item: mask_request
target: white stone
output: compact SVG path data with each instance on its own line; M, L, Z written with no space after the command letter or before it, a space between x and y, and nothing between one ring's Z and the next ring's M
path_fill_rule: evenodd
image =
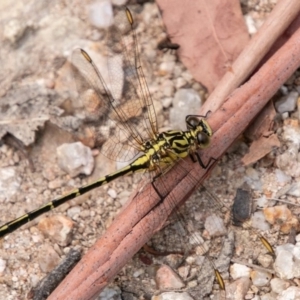
M107 287L100 293L99 298L99 299L104 300L119 299L117 300L121 299L121 291L118 287L114 286L116 287Z
M261 197L256 199L257 206L260 208L268 207L269 205L269 200L264 196Z
M283 280L279 278L273 278L272 280L271 278L270 284L272 291L278 294L282 292L287 289L290 285L291 284L287 281Z
M257 296L257 300L276 300L276 298L272 295L269 293L262 295L261 297Z
M294 300L300 299L300 288L298 287L292 286L287 289L279 294L276 300L288 300L286 299L292 300L296 299Z
M202 98L201 100L200 96L195 90L191 89L179 89L175 94L175 96L173 102L173 107L170 111L170 122L174 128L175 129L179 129L186 130L186 125L184 116L191 114L195 112L199 111L200 108L202 103Z
M16 170L12 167L3 167L5 168L0 168L0 198L7 199L11 198L17 192L19 188L21 183L21 179L16 174Z
M204 227L209 233L211 237L220 236L222 236L226 234L227 232L225 225L222 219L218 216L214 214L210 216L209 216L206 218Z
M296 182L292 184L290 188L287 192L287 194L295 197L300 197L300 182Z
M109 189L108 189L107 193L111 198L116 199L117 198L117 194L115 190L111 188Z
M231 266L230 267L230 274L234 280L243 277L250 277L250 275L251 269L248 267L247 266L235 263Z
M73 219L76 215L79 215L81 211L81 207L79 206L75 206L71 207L69 210L68 208L67 214L69 217Z
M295 247L293 244L283 244L285 245L278 246L276 249L276 259L274 265L274 269L281 279L291 279L295 277L299 278L300 276L300 261L295 258L293 254Z
M289 176L281 170L280 169L276 169L275 172L276 177L279 183L282 184L286 184L291 182L291 176Z
M193 298L186 292L181 293L179 292L166 292L156 296L152 297L152 300L193 300Z
M266 220L263 212L262 211L258 211L254 213L251 218L251 223L253 227L263 231L271 229L269 224Z
M162 104L163 108L169 108L171 105L173 100L172 97L164 97L166 98L162 99Z
M296 242L300 242L300 234L299 234L297 235L296 236Z
M107 28L113 24L113 14L112 5L110 1L106 1L101 0L103 1L97 1L89 5L88 9L88 13L89 19L92 25L99 28Z
M184 87L187 83L185 79L181 77L179 77L175 79L175 86L177 90Z
M170 74L172 73L174 69L175 63L174 61L170 61L166 62L162 62L159 67L159 70L163 73Z
M6 267L6 260L5 260L1 258L0 259L0 273L1 275L4 271Z
M255 25L255 22L250 14L245 14L247 15L244 15L245 22L249 33L251 35L255 34L257 31L257 29Z
M54 242L62 246L66 246L67 245L71 242L72 238L72 230L74 225L73 221L69 218L63 215L54 215L46 218L42 218L38 224L38 228L42 233L43 235L48 237Z
M135 277L136 278L142 275L142 273L143 275L145 271L143 271L145 270L141 268L137 270L133 273L134 278Z
M242 277L238 279L226 286L226 297L222 297L222 299L231 300L241 300L246 299L245 296L251 285L251 281L249 277Z
M54 269L58 264L60 260L60 258L56 251L54 249L50 244L45 244L41 246L38 253L38 260L39 266L42 272L47 273L48 273Z
M94 168L94 158L91 149L87 147L80 142L75 143L63 144L57 148L57 156L58 164L62 170L63 170L71 176L74 177L78 176L80 174L90 175Z
M299 96L298 92L294 91L291 91L288 95L283 97L279 100L275 102L275 107L278 112L282 114L283 113L288 112L292 112L295 110L296 106L297 100Z
M251 273L251 278L254 285L259 287L266 286L268 284L272 277L272 275L271 273L259 270L253 270Z
M173 96L174 92L174 86L172 81L170 80L165 80L163 83L161 88L162 88L163 93L165 97L169 97Z
M116 6L124 6L127 2L127 0L111 0L112 4Z

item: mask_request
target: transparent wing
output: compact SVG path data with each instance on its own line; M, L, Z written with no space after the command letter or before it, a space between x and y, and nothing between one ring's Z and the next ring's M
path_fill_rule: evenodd
M156 227L160 227L170 214L170 210L174 213L183 233L182 234L183 239L189 237L188 241L182 241L182 243L175 242L171 249L175 251L179 251L180 247L186 251L188 255L190 250L187 246L195 248L197 253L200 255L205 255L208 261L204 265L204 270L200 270L203 275L201 287L205 283L206 288L201 291L202 296L211 291L214 279L217 279L219 285L222 290L224 286L224 282L217 267L212 259L206 254L208 250L207 244L202 238L199 232L189 227L187 220L181 212L180 212L178 199L184 200L190 196L190 190L200 184L201 178L197 179L185 168L183 160L171 151L168 156L174 158L174 163L160 167L153 172L148 173L153 177L151 181L155 191L151 193L147 190L141 189L141 192L146 194L142 197L143 201L136 203L137 207L137 213L141 215L145 214L145 202L150 201L150 198L157 198L157 193L161 199L153 210L157 210L155 220L150 222ZM186 189L176 189L176 186L184 179L186 183ZM143 228L145 235L150 234L149 228ZM176 194L170 191L176 190ZM170 246L169 241L166 245ZM177 247L179 244L179 250Z
M108 56L99 71L91 57L83 49L75 49L72 56L72 67L80 100L84 111L88 120L96 125L101 134L105 135L104 130L108 131L107 135L108 139L102 146L101 151L104 155L111 159L119 161L128 161L135 157L141 150L141 145L147 140L155 138L157 131L157 122L152 100L145 79L140 63L139 53L135 30L127 17L125 11L116 18L116 26L112 29L110 42L118 42L115 51L119 51L118 55ZM129 31L129 35L124 34Z

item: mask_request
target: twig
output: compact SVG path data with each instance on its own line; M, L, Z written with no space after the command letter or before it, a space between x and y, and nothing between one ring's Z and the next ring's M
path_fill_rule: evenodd
M279 1L259 30L253 37L236 60L235 60L230 69L222 78L215 89L210 96L210 101L205 102L202 108L203 112L211 111L215 111L219 108L226 97L245 81L252 73L275 42L297 16L300 10L300 1L296 0L290 0L288 1Z

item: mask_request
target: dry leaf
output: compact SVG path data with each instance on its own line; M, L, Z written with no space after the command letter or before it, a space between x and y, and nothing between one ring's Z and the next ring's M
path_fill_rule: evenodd
M267 137L262 136L251 144L249 151L242 159L242 161L244 165L248 165L254 163L265 156L272 151L274 147L280 147L280 142L278 139L276 134L272 134L271 136Z
M252 141L254 140L258 140L261 136L267 137L273 134L273 132L272 128L274 124L274 120L276 115L276 112L272 101L270 101L259 114L250 125L245 132L245 137Z
M208 1L158 0L157 2L162 12L163 19L173 43L176 43L180 45L178 52L181 60L191 73L195 79L203 84L208 90L210 94L224 74L229 68L231 64L243 49L249 39L248 32L242 14L239 1L225 0Z

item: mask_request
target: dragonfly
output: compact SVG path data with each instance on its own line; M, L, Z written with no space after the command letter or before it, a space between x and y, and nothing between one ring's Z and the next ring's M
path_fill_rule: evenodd
M83 49L74 49L72 56L72 67L77 89L80 95L79 100L84 104L88 102L86 98L96 98L97 105L93 108L95 115L90 118L96 119L99 124L109 123L113 131L100 150L103 155L112 160L126 162L132 161L125 167L84 186L77 188L68 194L53 200L38 208L0 226L0 239L16 230L26 223L59 206L70 200L111 182L121 177L135 173L150 172L153 182L161 177L180 160L189 156L203 168L209 167L211 161L205 164L197 151L209 147L213 131L206 120L206 116L191 115L185 116L187 130L171 130L159 132L154 104L141 66L137 37L134 28L134 21L130 10L126 8L124 14L120 16L119 24L125 24L125 28L120 29L116 28L114 34L116 40L121 41L119 46L122 51L123 67L125 75L123 80L121 74L114 74L108 63L107 70L108 76L104 80L104 74L97 67L90 55ZM214 268L216 277L220 287L224 290L224 282L218 270ZM121 97L116 88L116 84L124 80ZM128 31L130 32L128 41L123 34ZM158 189L157 193L163 198L164 192ZM197 184L197 179L193 178L192 180Z
M0 239L16 230L26 223L59 206L70 200L123 176L139 172L150 172L154 181L165 174L176 162L190 155L196 161L205 169L211 163L204 164L196 150L207 148L210 143L210 139L213 133L205 117L196 115L189 115L185 118L187 130L171 130L159 132L154 105L145 78L141 64L136 33L134 29L134 21L130 11L127 7L119 23L129 25L130 41L125 40L123 32L127 29L115 29L114 37L121 42L123 57L123 67L125 74L123 91L124 95L120 97L113 86L113 81L119 81L118 75L111 73L108 66L108 80L104 80L103 72L98 70L93 60L85 50L78 48L73 51L72 58L72 68L76 84L82 103L86 103L86 97L90 95L97 98L100 104L95 110L100 122L109 122L113 129L113 133L102 147L100 151L107 157L116 161L133 161L126 166L93 182L78 188L68 194L51 201L38 208L0 226Z

